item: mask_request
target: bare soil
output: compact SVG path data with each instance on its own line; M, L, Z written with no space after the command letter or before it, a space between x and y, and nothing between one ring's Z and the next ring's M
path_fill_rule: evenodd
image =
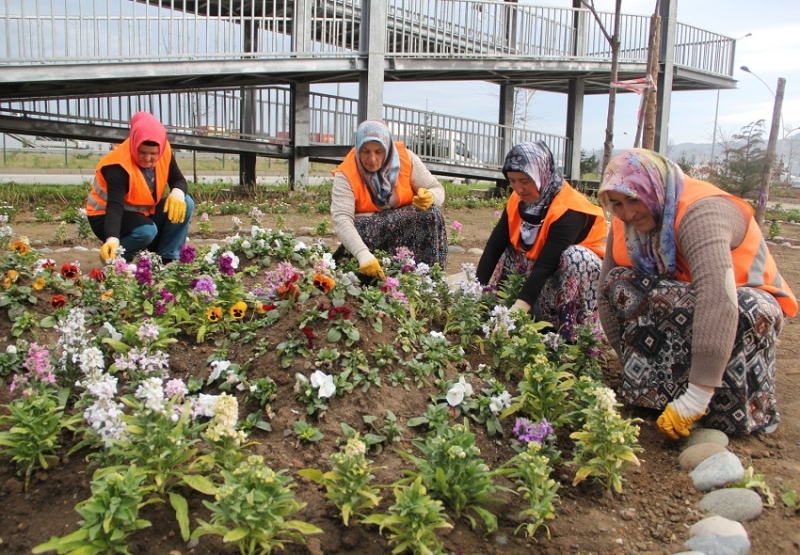
M703 496L676 462L682 446L664 438L655 427L656 412L626 409L626 415L642 418L640 440L642 466L628 472L623 495L612 494L593 486L572 487L573 468L559 466L554 477L562 484L555 519L549 523L552 538L546 538L540 529L535 540L514 535L520 500L506 496L501 503L488 507L499 516L500 530L486 538L481 527L474 531L462 518L443 539L448 554L538 554L637 554L666 555L680 552L691 525L702 517L695 505ZM300 517L324 529L325 535L311 539L308 546L287 544L286 554L387 554L392 550L374 527L353 523L345 528L319 488L294 473L305 466L327 469L328 457L341 436L340 421L358 428L364 414L382 416L387 409L393 411L402 425L425 412L431 389L394 389L387 385L364 394L358 391L337 399L318 425L326 439L312 446L298 446L290 431L301 407L288 392L273 403L272 434L256 431L251 438L261 443L255 448L275 470L286 469L295 477L297 496L308 504ZM23 554L55 535L64 535L76 529L80 516L71 508L89 495L91 472L80 454L62 459L54 468L37 474L27 494L8 459L0 459L0 553ZM783 423L772 436L732 437L729 448L763 477L777 495L783 485L800 491L800 325L790 320L784 330L779 350L778 394ZM146 506L142 515L154 525L135 534L129 548L132 554L185 554L208 555L235 552L207 535L191 549L181 539L172 511L165 503ZM757 520L744 524L752 543L752 554L800 553L800 516L777 500L776 507L766 508ZM55 224L38 224L31 213L21 212L13 225L15 234L29 237L35 248L50 247L58 263L80 261L83 274L99 264L97 240L77 241L71 228L66 245L54 245ZM461 247L483 248L495 219L494 208L444 210L449 225L456 219L463 224ZM171 375L182 378L207 367L206 360L214 346L181 341L170 350ZM777 245L771 248L782 273L796 292L800 292L800 250ZM514 455L506 440L487 437L473 425L484 460L493 468ZM378 468L377 481L383 485L397 479L407 464L390 449L370 455ZM253 365L253 371L272 376L286 393L295 369L281 370L274 353L267 353ZM288 228L313 227L324 215L289 215L285 216ZM458 272L463 262L478 263L478 254L451 253L448 272ZM619 388L619 364L608 356L605 380L610 387ZM230 234L231 217L212 216L215 238ZM199 494L190 496L190 517L208 517ZM0 314L0 348L4 349L10 337L10 323L4 312ZM800 227L782 223L784 238L800 245ZM251 355L246 345L232 349L231 360L245 360ZM415 433L407 428L400 449L413 450L408 441ZM387 338L366 330L365 342L379 342ZM474 369L483 359L479 353L469 352L467 356ZM384 491L383 511L393 502L391 490ZM279 338L285 331L280 322L268 332ZM277 226L273 216L266 216L264 227ZM63 454L77 439L64 439ZM190 239L201 238L194 222ZM5 390L0 396L0 403L9 400Z

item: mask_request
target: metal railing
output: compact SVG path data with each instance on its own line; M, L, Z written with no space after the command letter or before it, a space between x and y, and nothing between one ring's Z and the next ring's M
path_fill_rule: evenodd
M242 133L241 116L242 98L240 89L171 92L60 99L47 98L0 102L0 115L45 120L50 122L92 125L98 128L128 128L131 116L139 111L151 111L173 134L244 140L259 143L286 145L291 143L290 89L282 86L266 86L252 89L255 100L255 116L251 133ZM384 117L396 140L402 141L425 161L460 168L501 169L506 154L501 137L509 136L512 144L524 141L545 140L561 165L566 165L570 142L567 137L421 110L384 105ZM358 122L358 100L350 98L313 92L309 97L310 111L309 144L353 145Z
M360 54L359 37L363 0L272 0L268 2L202 2L198 12L184 12L164 5L122 0L43 0L31 1L1 0L0 13L0 65L37 65L81 63L187 61L349 56ZM610 47L594 17L586 9L552 8L485 0L388 0L386 40L387 55L409 57L445 56L462 59L523 57L610 60ZM674 63L705 72L731 76L734 39L678 23ZM620 52L623 60L646 61L649 16L622 15ZM296 25L293 14L301 8L307 10L309 25ZM598 13L606 29L612 29L613 13ZM295 28L305 29L306 37L292 36Z

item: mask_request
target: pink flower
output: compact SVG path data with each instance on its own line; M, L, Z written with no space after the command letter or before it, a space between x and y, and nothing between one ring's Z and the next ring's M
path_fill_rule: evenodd
M203 213L201 216L201 221L205 221L203 222L209 221L209 216L207 213Z
M500 218L502 214L502 212L498 210L497 209L494 213L494 217L496 218Z
M461 223L457 221L453 221L452 225L453 229L457 232L459 232L461 231L463 226L462 225Z

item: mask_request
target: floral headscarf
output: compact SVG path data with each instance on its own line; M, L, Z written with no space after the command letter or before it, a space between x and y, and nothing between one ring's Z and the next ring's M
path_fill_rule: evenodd
M626 242L629 255L634 267L651 275L670 278L675 277L677 248L674 227L678 201L681 195L684 183L684 174L679 166L659 153L644 149L630 149L617 154L609 163L604 173L603 180L598 192L598 197L605 206L608 202L608 192L618 192L643 202L655 220L656 226L654 230L642 234L629 224L624 225Z
M400 160L389 129L384 122L377 120L366 120L358 126L356 133L356 164L362 180L369 192L374 205L382 210L392 208L397 205L398 199L395 189L400 169ZM371 141L378 142L384 147L386 153L382 164L379 170L375 172L370 172L362 165L359 154L361 147L366 143Z
M138 160L138 150L142 143L148 141L157 143L159 148L159 159L164 152L167 142L167 132L163 124L154 116L148 112L141 111L136 113L131 119L130 132L130 146L131 154L134 160Z
M506 178L509 171L520 172L525 174L533 180L539 192L539 198L532 204L519 202L519 212L521 217L520 238L520 246L526 251L530 250L536 239L547 211L552 201L561 189L564 181L562 174L556 166L552 153L546 144L542 141L526 142L518 144L511 149L507 155L502 170Z

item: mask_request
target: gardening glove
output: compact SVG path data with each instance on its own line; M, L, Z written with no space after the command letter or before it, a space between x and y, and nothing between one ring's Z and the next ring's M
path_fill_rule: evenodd
M370 277L376 277L385 282L386 277L384 272L377 259L374 255L368 251L362 251L357 257L360 266L359 269L360 273Z
M520 299L517 299L508 312L512 312L516 310L521 310L526 313L531 309L531 305L525 301Z
M412 199L412 204L417 208L424 211L428 209L433 203L433 194L427 189L423 188L419 188L416 195Z
M708 405L713 395L690 383L686 392L673 402L669 403L657 420L657 424L661 432L675 440L689 436L693 423L703 417L707 410Z
M184 192L178 189L172 189L164 204L164 210L170 222L174 224L179 224L184 222L187 208L185 200L185 196Z
M103 262L106 263L116 258L118 248L120 243L118 239L114 237L109 237L102 246L100 250L100 256Z

